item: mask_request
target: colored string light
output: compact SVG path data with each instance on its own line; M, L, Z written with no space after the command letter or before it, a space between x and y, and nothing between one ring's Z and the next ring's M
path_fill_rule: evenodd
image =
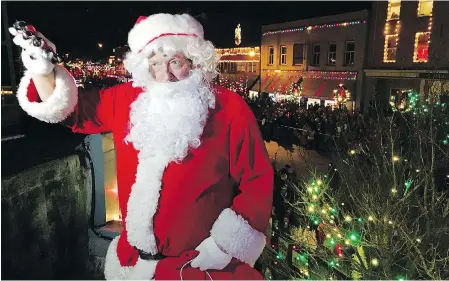
M358 21L343 22L339 23L327 24L323 24L311 26L305 26L297 28L279 30L273 31L269 31L262 34L262 36L272 35L277 34L293 32L312 31L317 29L330 28L346 27L351 26L362 24L364 24L367 22L364 20L356 20Z

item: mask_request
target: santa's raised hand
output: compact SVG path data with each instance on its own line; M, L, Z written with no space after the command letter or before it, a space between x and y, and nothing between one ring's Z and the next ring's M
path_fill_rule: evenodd
M9 31L13 37L13 43L22 48L21 58L25 68L34 74L42 75L46 75L52 72L54 68L54 65L57 61L55 45L39 32L31 25L26 25L24 21L19 21L9 28Z

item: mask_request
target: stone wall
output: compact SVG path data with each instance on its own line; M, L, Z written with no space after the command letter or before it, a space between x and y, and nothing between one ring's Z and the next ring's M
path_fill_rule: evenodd
M2 229L2 279L90 279L86 269L89 256L88 249L88 235L90 208L90 188L91 177L90 168L86 160L86 155L79 148L84 136L75 135L60 127L56 131L52 126L51 134L39 129L39 134L29 133L26 137L8 141L2 141L1 217Z

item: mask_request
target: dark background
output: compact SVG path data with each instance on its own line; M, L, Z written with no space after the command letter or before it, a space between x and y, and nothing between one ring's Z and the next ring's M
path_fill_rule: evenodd
M55 44L60 54L70 53L73 57L86 58L104 58L112 54L113 48L127 44L127 35L139 16L157 13L181 13L186 12L194 16L206 15L198 19L204 25L206 39L210 40L219 48L234 47L234 30L239 22L242 28L242 46L259 46L261 39L261 25L270 24L356 11L370 8L371 2L364 1L356 2L343 2L339 1L331 2L277 2L252 1L216 2L181 2L177 1L155 2L148 1L136 2L114 2L110 1L84 2L25 2L16 2L6 2L10 26L16 20L23 20L33 25ZM6 77L4 70L8 71L6 60L2 58L2 86ZM97 45L100 41L104 45L100 50ZM6 58L6 53L2 47L2 55Z

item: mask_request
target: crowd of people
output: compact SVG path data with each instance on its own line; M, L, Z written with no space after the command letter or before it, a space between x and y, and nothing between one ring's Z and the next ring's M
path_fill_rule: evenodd
M260 129L266 141L275 141L280 145L289 150L293 149L293 145L303 146L309 149L314 149L324 151L328 150L336 144L341 148L349 147L350 143L359 140L369 129L369 124L363 115L345 109L333 108L316 103L308 106L300 104L296 101L285 100L280 102L276 102L266 95L260 95L256 97L243 96L252 109L259 122Z

